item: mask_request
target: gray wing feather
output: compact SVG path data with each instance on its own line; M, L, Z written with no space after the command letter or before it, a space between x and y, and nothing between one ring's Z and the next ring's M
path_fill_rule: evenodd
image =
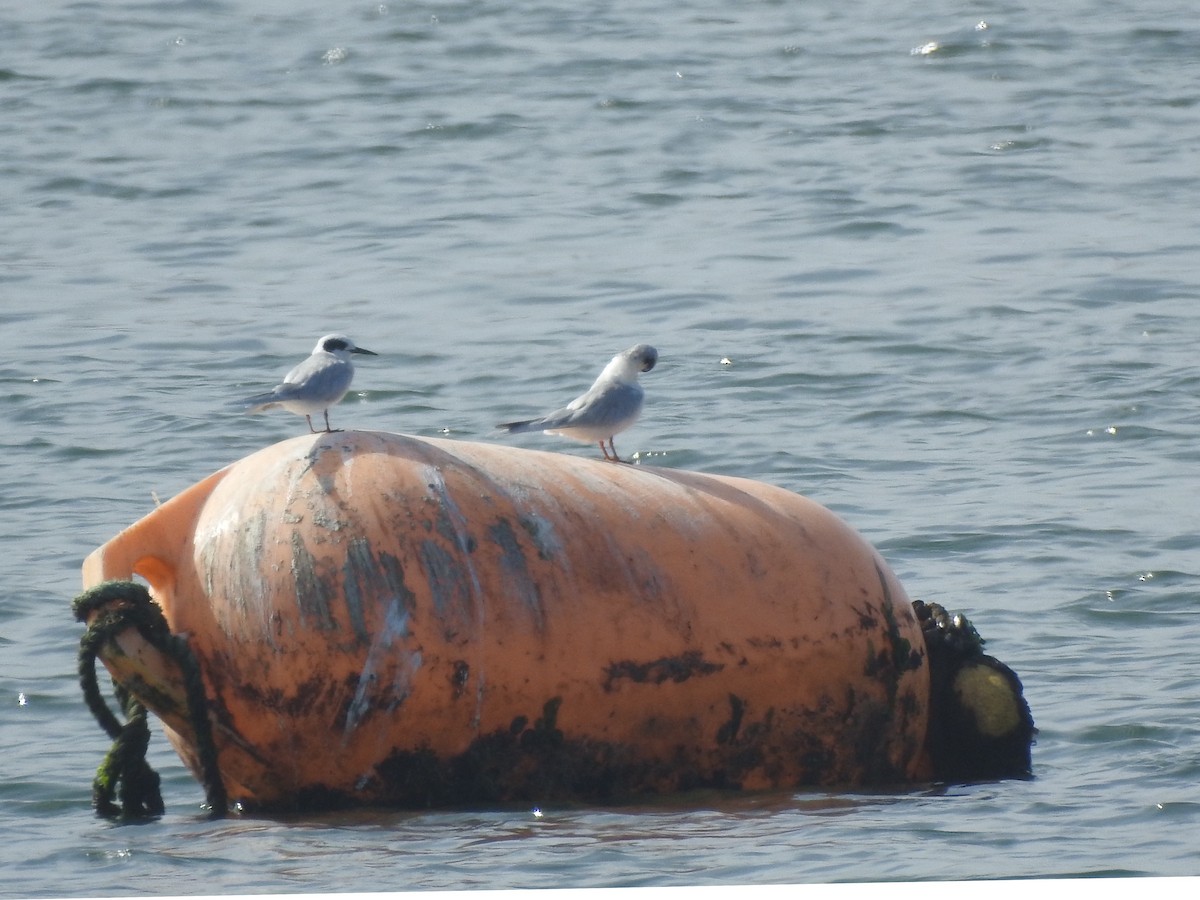
M640 410L644 395L642 388L636 384L610 384L593 388L567 406L536 419L503 424L498 427L510 433L516 433L578 427L602 428L608 425L617 426L625 423Z
M353 377L353 370L350 365L334 361L315 359L310 357L291 370L280 384L270 391L247 398L240 404L248 411L258 411L271 405L294 400L301 400L319 404L333 405L343 397L349 388Z
M349 388L353 378L353 368L347 363L336 361L319 361L312 365L302 364L285 378L284 383L276 387L276 393L284 395L282 399L294 398L319 399L333 404L341 399Z

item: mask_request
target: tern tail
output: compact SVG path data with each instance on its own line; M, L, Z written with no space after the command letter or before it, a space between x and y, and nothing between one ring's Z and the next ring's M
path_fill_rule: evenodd
M543 426L541 419L497 424L496 428L507 433L519 433L542 430Z
M260 412L273 406L278 402L278 397L273 392L269 392L252 396L236 402L236 406L240 407L247 414Z

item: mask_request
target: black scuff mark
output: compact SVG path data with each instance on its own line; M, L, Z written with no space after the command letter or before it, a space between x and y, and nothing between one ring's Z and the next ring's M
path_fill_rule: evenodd
M631 660L624 660L611 663L605 670L605 678L602 686L606 692L612 691L618 681L626 680L639 684L661 684L668 681L681 683L694 676L710 675L723 669L723 664L706 661L700 651L689 651L678 656L664 657L647 662L638 662Z
M318 562L305 545L303 536L298 530L292 534L292 562L291 567L295 585L297 605L303 621L313 623L318 629L328 631L337 629L337 623L332 614L332 604L333 596L328 584L318 575Z
M450 679L454 698L457 699L463 695L470 679L470 668L467 662L463 660L455 660L452 665L452 669Z
M470 631L474 619L473 612L472 593L459 561L437 541L425 540L421 544L419 552L430 590L435 610L443 626L446 636L450 639L464 631Z
M907 671L919 670L923 663L923 652L913 647L912 643L901 635L899 622L896 616L895 606L887 579L877 561L875 567L880 583L883 596L882 613L887 625L887 632L891 645L891 655L897 675Z
M730 719L720 726L716 735L717 744L729 744L736 741L744 715L746 702L731 692L728 697L730 705Z
M561 747L564 741L563 732L557 728L557 716L562 703L562 697L554 697L546 702L543 707L543 715L535 720L533 727L522 731L520 735L520 743L523 748L541 748L552 750Z
M362 644L369 643L373 637L367 626L364 604L382 599L399 598L401 607L410 613L415 607L415 596L406 584L403 567L399 559L390 553L382 552L376 557L367 538L357 537L348 542L345 562L343 568L345 597L351 626L357 640Z
M430 483L426 486L439 497L435 505L436 512L433 518L432 530L449 543L457 547L466 554L474 553L476 546L475 538L465 529L456 526L455 518L465 526L466 521L450 495L445 483Z
M519 517L518 521L522 528L530 537L537 549L539 558L544 561L550 561L561 555L562 549L554 534L553 528L543 517L532 514L526 514Z
M523 549L517 534L509 521L502 518L489 528L489 536L502 552L500 561L506 576L506 587L522 599L526 608L530 611L536 628L539 632L544 629L545 619L541 595L537 584L530 574Z

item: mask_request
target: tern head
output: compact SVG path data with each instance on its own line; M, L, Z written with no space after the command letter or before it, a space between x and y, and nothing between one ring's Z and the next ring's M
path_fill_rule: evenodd
M626 383L636 383L639 373L649 372L657 363L658 353L655 348L647 344L639 344L615 355L605 368L597 380L601 381L614 379Z
M636 365L639 372L648 372L654 368L658 359L658 352L654 347L647 344L639 344L626 351L623 355Z
M313 355L323 352L328 353L346 360L351 354L378 355L374 352L357 346L348 336L338 333L323 336L318 341L313 351Z

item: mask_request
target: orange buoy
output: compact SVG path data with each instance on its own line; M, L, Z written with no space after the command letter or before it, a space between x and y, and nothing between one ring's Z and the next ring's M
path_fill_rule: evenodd
M599 800L700 787L762 788L893 783L929 778L929 667L922 630L904 590L876 551L830 511L799 495L755 481L498 446L365 431L301 436L261 450L184 491L96 550L84 563L84 587L137 575L146 581L173 634L185 636L203 675L220 772L231 799L267 809L380 803L407 806L559 799ZM161 719L181 757L198 772L193 736L169 661L144 650L132 630L100 658Z

